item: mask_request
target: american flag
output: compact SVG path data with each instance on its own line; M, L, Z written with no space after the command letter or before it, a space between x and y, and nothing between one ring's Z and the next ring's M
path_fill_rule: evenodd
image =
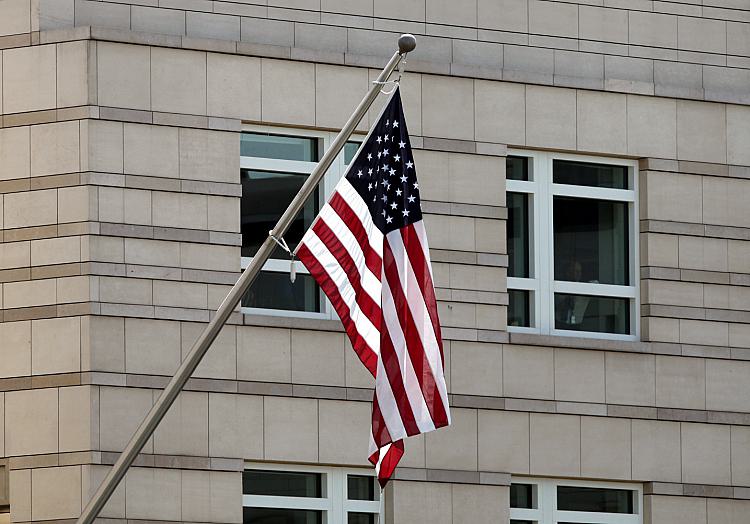
M425 433L451 424L444 374L444 356L427 239L422 218L418 183L399 91L397 89L342 179L297 248L297 255L326 294L340 318L356 353L375 379L369 459L375 465L381 486L385 486L403 454L405 437Z

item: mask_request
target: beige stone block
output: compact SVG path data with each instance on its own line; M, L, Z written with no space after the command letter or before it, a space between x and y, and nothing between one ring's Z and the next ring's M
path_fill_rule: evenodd
M529 474L529 413L488 410L478 410L478 470L483 471L491 471L508 472L514 474Z
M748 411L750 404L750 362L710 359L706 359L706 409L720 411Z
M107 466L90 466L84 465L82 468L82 501L84 506L90 500L108 472L111 468ZM125 481L123 480L114 492L107 503L101 511L100 517L107 518L125 518Z
M3 102L2 107L5 114L50 109L56 108L56 45L42 45L30 47L22 47L3 50L3 87L2 92Z
M553 147L571 150L576 150L576 91L572 89L565 89L554 87L533 86L529 85L526 88L526 142L527 146Z
M88 85L89 74L88 70L89 50L89 41L80 41L57 44L57 107L66 107L87 105L89 92Z
M549 399L554 399L554 349L536 346L524 346L504 345L503 350L503 390L506 397Z
M267 328L240 326L237 332L237 379L242 380L278 382L291 382L291 332L287 329Z
M498 344L486 344L469 342L451 341L451 392L455 394L494 396L502 396L502 346Z
M663 220L698 223L702 223L702 177L691 175L657 172L646 172L641 180L645 182L640 189L641 199L645 201L645 205L641 207L641 219Z
M151 76L150 72L151 48L147 46L142 46L105 42L97 42L97 71L98 103L102 106L146 110L151 110Z
M117 187L99 187L97 196L99 207L98 217L101 222L118 223L124 222L124 203L123 196L125 189Z
M681 482L680 424L675 422L633 419L632 424L632 480L664 482Z
M66 187L58 189L58 201L57 206L59 223L81 222L89 220L95 216L96 202L96 192L94 188L89 186L75 186L73 187Z
M211 270L215 271L236 272L240 271L240 248L235 246L215 245L211 245L191 243L180 243L180 263L183 268Z
M741 347L745 348L750 347L750 327L746 324L740 324L730 323L728 327L729 331L729 343L730 347Z
M29 0L5 0L0 6L0 35L14 35L22 33L27 33L31 31L30 8L30 4Z
M100 387L100 446L102 451L122 451L132 435L139 426L152 406L153 400L152 391L147 389L104 387ZM143 447L143 453L153 453L153 437Z
M240 199L235 197L207 196L208 215L207 220L207 226L209 230L216 231L240 232Z
M29 192L10 193L4 195L4 228L9 229L57 223L57 191L53 189Z
M125 324L125 362L126 372L133 373L172 375L177 368L181 360L180 345L180 323L172 321L150 320L145 319L127 318Z
M131 519L155 520L162 519L176 521L181 521L182 492L181 487L181 471L176 469L139 468L135 467L130 469L125 479L126 493L126 518Z
M364 466L369 464L367 457L369 456L368 447L371 419L371 407L370 403L326 400L319 400L319 461L325 463Z
M236 133L207 130L180 128L179 133L180 148L179 152L180 178L185 179L235 183L239 183L239 139Z
M627 131L628 153L646 157L668 158L672 159L677 157L677 146L676 101L672 99L633 95L628 94L627 99Z
M476 140L518 146L525 145L525 85L482 80L475 80L474 89L475 98L474 103L475 125ZM480 0L480 13L483 4L495 6L510 1L504 0L497 2L486 0ZM518 0L510 0L514 3L519 3ZM520 0L524 5L526 0ZM524 8L524 21L526 11ZM480 17L480 25L483 23Z
M566 476L578 477L581 473L581 422L578 416L544 414L532 413L530 417L530 474L535 475ZM563 449L566 453L560 453Z
M207 309L207 285L198 283L170 281L153 281L153 305L172 307Z
M714 177L710 177L704 185L703 194L703 223L725 225L739 227L750 227L750 211L743 196L750 188L750 184L747 180Z
M585 351L562 349L555 349L554 358L555 373L554 377L555 399L566 401L591 402L603 403L605 399L605 372L604 353L597 351Z
M91 236L82 241L82 259L86 260L106 262L124 263L124 239L120 237Z
M727 239L679 236L679 259L680 267L686 269L695 269L711 271L720 271L724 272L728 270L728 244Z
M207 84L206 53L176 49L153 47L151 51L151 107L155 111L201 115L206 114L207 102Z
M100 302L131 304L142 304L144 305L153 303L152 296L153 296L152 283L160 282L147 279L143 279L116 277L102 277L99 277L99 298Z
M686 483L699 484L731 485L730 435L730 426L707 424L681 423L681 430L682 481Z
M727 161L729 164L746 165L750 165L750 150L747 146L750 140L750 108L745 106L735 105L726 105L727 131Z
M369 89L368 74L367 70L360 68L350 68L321 64L317 64L315 71L315 122L318 127L328 127L337 129L341 128ZM367 115L358 127L363 130L368 130L368 120Z
M632 353L608 352L606 356L606 403L611 404L636 405L653 406L655 402L655 357L651 355L644 355Z
M578 9L576 5L572 4L567 4L549 1L529 0L528 6L529 10L529 32L535 34L551 36L567 37L578 38Z
M154 433L154 453L158 454L175 455L204 456L208 454L208 393L203 392L183 391L179 395Z
M58 304L63 304L93 301L97 300L97 291L96 284L98 280L92 279L88 276L77 276L79 277L56 278L56 298Z
M467 470L472 471L477 470L477 449L478 445L477 432L477 410L473 409L453 408L451 412L451 426L432 432L425 435L426 468Z
M54 238L34 240L30 241L30 249L31 265L36 266L43 266L47 265L72 263L81 261L81 237L58 237ZM25 246L29 246L28 242Z
M610 42L627 43L628 39L628 28L627 11L619 9L600 8L593 5L581 5L579 8L579 35L581 39Z
M528 0L478 0L477 15L478 26L481 28L518 32L528 32Z
M124 247L125 262L131 264L163 266L176 267L180 267L180 245L176 242L159 241L153 240L130 238L125 238Z
M656 496L645 496L645 509L646 515L651 515L644 520L648 524L707 524L706 507L706 498L690 497Z
M0 339L3 343L0 347L0 378L31 375L31 321L22 321L20 322L8 322L0 323Z
M88 385L59 388L59 449L60 453L97 449L98 445L98 411L93 411L93 407L98 408L98 391Z
M726 112L724 104L717 104L697 101L679 100L677 104L677 159L707 162L726 163L727 139Z
M679 262L678 249L678 236L652 233L645 233L641 235L641 256L642 264L648 266L670 267L674 268L678 267Z
M454 522L452 515L452 486L447 483L440 483L401 481L391 481L392 488L385 494L386 500L390 500L386 513L389 522L428 522L432 524L450 524Z
M149 225L154 224L153 215L154 215L152 201L152 192L144 190L125 189L123 192L123 221L128 224ZM155 192L153 194L159 194Z
M196 377L236 380L237 355L236 348L236 326L225 325L220 332L194 373ZM182 323L182 355L184 359L200 334L206 328L205 324Z
M506 291L504 280L506 279L506 269L497 267L470 265L454 264L450 264L449 269L449 285L444 287L449 287L453 289L485 291L500 292Z
M207 53L207 110L209 115L230 118L241 118L249 120L261 120L261 72L260 59L253 57L225 55L227 54Z
M80 317L65 317L63 318L32 320L32 374L40 374L64 373L80 371L80 354L81 344Z
M0 180L7 180L25 178L30 177L30 127L26 126L0 129L0 157L4 159L0 166Z
M734 272L750 272L750 242L735 240L728 240L728 270Z
M729 343L728 324L724 322L716 322L681 319L679 320L680 338L680 343L689 344L723 346L727 346Z
M263 398L254 396L231 394L209 393L208 431L209 455L216 457L259 459L263 458L264 433L263 426Z
M346 387L369 388L374 387L374 378L367 368L363 364L356 353L347 337L345 340L345 371ZM444 351L448 344L444 341ZM448 375L445 380L449 380Z
M474 221L475 225L474 229L474 233L476 240L476 251L487 253L506 253L506 228L502 226L502 222L494 219L488 219L476 218Z
M81 466L69 466L65 467L41 468L32 470L31 480L32 492L32 520L51 520L71 518L77 518L81 512Z
M627 148L626 125L622 125L626 120L626 95L582 90L577 93L576 109L577 113L577 150L614 154L626 154ZM619 121L620 125L612 124Z
M81 362L82 370L118 372L124 372L124 318L92 316L82 318L82 337Z
M698 283L670 281L656 280L648 280L646 283L644 297L644 303L696 307L703 307L703 298L704 294L703 285Z
M448 0L426 0L425 4L426 22L431 23L455 25L470 27L475 27L477 24L477 8L476 3L464 4L459 3Z
M315 64L266 59L261 59L262 97L262 121L302 125L315 125Z
M178 129L173 127L124 123L124 169L126 173L171 178L179 178L179 150Z
M683 49L702 52L723 54L727 52L727 26L725 21L712 19L687 16L678 17L678 48Z
M155 191L152 195L153 208L152 206L153 225L157 226L190 229L207 229L207 199L206 195L187 193L178 193Z
M705 360L698 358L678 357L657 355L655 368L656 374L656 407L664 407L688 409L705 409Z
M31 520L31 511L32 507L31 498L31 476L32 470L28 469L22 470L9 470L9 495L13 503L11 510L11 522L22 522Z
M670 15L639 11L629 11L629 42L632 44L658 47L677 48L677 17Z
M750 481L750 428L743 426L731 426L731 460L732 466L731 470L732 476L732 484L747 486Z
M627 419L621 419L605 417L581 417L581 476L592 478L627 480L631 479L631 421Z
M509 488L505 486L493 486L452 484L452 493L453 522L507 522L509 517Z
M58 449L58 389L37 389L33 390L5 392L5 456L11 456L50 453L56 453Z
M422 122L423 134L426 136L444 138L468 140L474 140L474 91L473 80L455 77L435 76L423 76L422 103L423 109Z
M720 499L707 499L707 515L709 524L742 524L747 521L747 515L750 514L750 501L744 500Z
M23 241L21 242L14 242L0 243L0 269L13 269L23 267L28 267L30 264L30 241Z
M415 150L414 161L419 170L421 196L425 199L446 202L501 206L505 206L505 160L501 157L496 157L425 150Z
M292 330L291 335L291 376L294 383L321 385L341 386L345 385L344 356L344 334L336 332L312 331Z
M439 215L426 215L424 217L426 230L430 232L429 237L429 244L432 249L446 249L462 251L473 251L476 249L475 238L475 220L471 218L466 217Z
M123 123L95 120L89 120L81 122L81 171L89 170L100 172L123 173Z
M318 401L314 399L275 397L264 397L263 425L264 459L270 460L318 462ZM305 427L305 431L298 430Z
M200 522L239 522L242 518L241 510L242 506L242 489L241 472L198 471L182 470L181 491L182 504L181 513L183 521Z
M3 306L7 309L26 307L38 306L55 303L57 294L56 289L56 283L54 279L12 282L3 284Z

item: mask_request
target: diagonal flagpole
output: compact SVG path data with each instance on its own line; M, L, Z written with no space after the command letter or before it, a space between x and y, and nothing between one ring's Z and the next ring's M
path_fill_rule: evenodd
M186 357L141 424L77 520L77 524L92 524L132 464L134 460L163 418L217 336L236 306L252 284L275 247L276 239L281 239L293 220L299 212L376 98L382 87L404 57L416 47L416 40L413 35L405 34L398 39L398 48L369 90L332 143L290 204L229 293Z

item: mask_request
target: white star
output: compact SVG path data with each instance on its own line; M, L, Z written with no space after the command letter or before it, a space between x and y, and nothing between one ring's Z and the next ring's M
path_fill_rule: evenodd
M396 195L401 197L402 193L401 189L397 189L396 191Z
M377 143L380 144L382 140L381 136L378 136L376 140Z
M390 137L387 135L384 136L384 141L387 142L388 142Z
M409 196L408 199L409 203L413 203L414 202L416 197L412 196Z
M378 181L377 180L374 184L374 186L376 189L378 185Z
M392 168L391 168L389 172L391 177L392 176L396 173L396 170Z
M418 183L416 181L413 185L414 189L418 189L419 187Z
M413 163L410 161L409 160L406 164L406 167L410 169L413 167Z
M393 123L393 127L396 128L398 127L398 121L394 121Z
M384 164L382 168L384 172L389 170L389 166L385 164Z
M398 143L400 148L405 148L406 143L402 141Z
M386 181L384 185L386 186L386 191L389 191L391 186L391 184L387 182Z
M392 217L388 216L387 218L386 216L386 221L389 225L393 220Z
M391 208L393 209L397 209L397 207L398 207L396 203L395 202L391 204Z
M361 178L363 175L363 174L362 170L359 170L357 174L357 176Z
M402 213L404 217L407 217L409 215L409 211L407 210L403 210Z
M382 152L378 152L377 155L378 158L381 158Z
M373 186L372 187L372 183L369 183L368 186L368 191L371 191Z
M386 126L390 125L390 120L387 120L386 122Z
M368 152L367 158L368 160L372 160L372 154L369 154Z
M376 202L376 197L374 194L373 198L373 202Z
M406 175L402 175L400 179L402 183L403 182L407 182L407 177Z
M368 175L372 175L373 173L373 169L371 168L369 169L368 170Z
M384 208L382 211L382 216L384 217L386 216L386 212Z
M396 154L398 155L395 155L393 159L397 162L400 161L400 155Z
M384 155L387 156L389 155L389 151L388 149L384 149L383 152Z
M382 201L387 203L387 195L384 194L382 197Z

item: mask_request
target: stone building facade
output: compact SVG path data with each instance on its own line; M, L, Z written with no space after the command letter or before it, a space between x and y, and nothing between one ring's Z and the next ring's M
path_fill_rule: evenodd
M432 251L454 425L408 442L406 455L383 500L386 523L464 523L741 524L750 516L750 20L748 0L0 0L0 523L74 520L241 270L268 224L345 120L393 51L399 32L413 32L419 40L401 83ZM372 384L323 298L303 273L293 288L285 275L290 262L279 257L239 308L101 516L111 524L165 521L199 523L282 522L369 523L380 509L365 460ZM324 198L386 98L382 95L318 192ZM304 226L320 202L312 202L297 225Z

